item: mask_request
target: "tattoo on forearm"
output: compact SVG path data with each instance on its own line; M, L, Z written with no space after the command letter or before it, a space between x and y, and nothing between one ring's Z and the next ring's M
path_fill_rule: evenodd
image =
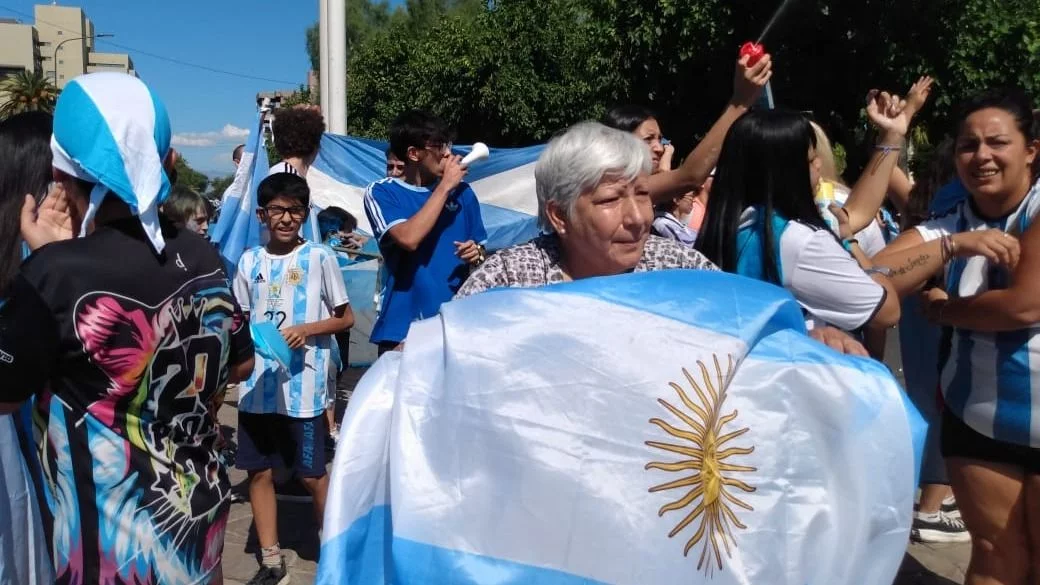
M930 254L922 254L913 258L912 258L903 265L893 271L893 275L901 276L910 272L919 267L926 265L930 259Z

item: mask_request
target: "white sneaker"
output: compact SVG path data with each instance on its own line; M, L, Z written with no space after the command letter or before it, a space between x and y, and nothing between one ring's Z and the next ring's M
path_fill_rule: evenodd
M961 514L955 498L951 495L943 500L941 506L941 512L952 518L960 518Z
M925 543L952 543L969 542L971 537L966 528L963 521L960 517L953 517L941 511L936 514L922 514L915 511L911 531L911 541Z

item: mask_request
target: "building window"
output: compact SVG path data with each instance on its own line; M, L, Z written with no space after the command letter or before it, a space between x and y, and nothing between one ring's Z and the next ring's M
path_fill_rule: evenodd
M58 30L56 34L59 36L63 36L63 32L62 30Z
M58 64L61 65L64 63L63 60L58 60Z

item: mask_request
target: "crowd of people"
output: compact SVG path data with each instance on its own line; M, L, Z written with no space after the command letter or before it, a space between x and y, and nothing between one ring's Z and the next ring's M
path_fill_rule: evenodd
M479 203L446 123L424 110L404 111L389 128L386 176L367 188L363 206L386 273L371 341L381 353L404 349L412 322L437 315L442 303L501 287L534 287L632 272L678 269L726 271L785 288L803 308L807 334L839 352L883 359L887 331L899 325L906 391L930 424L911 536L921 542L972 542L968 584L1035 584L1040 569L1040 414L1031 385L1040 378L1040 346L1034 341L1040 310L1040 233L1031 223L1040 208L1040 129L1029 97L1015 89L988 89L964 103L950 122L950 134L913 178L899 165L914 118L928 102L934 83L924 76L904 96L871 90L864 107L877 139L860 177L844 183L824 129L803 112L753 108L773 72L768 54L753 64L745 56L736 64L732 98L704 137L679 165L654 112L638 106L614 106L601 121L580 121L548 142L534 169L540 236L497 251L488 249ZM313 502L315 530L320 531L328 485L327 467L345 397L339 385L354 319L335 249L357 255L365 241L355 217L340 208L314 210L306 177L319 149L324 120L313 107L279 111L272 134L283 159L255 189L264 241L229 268L206 238L213 210L205 199L176 183L170 126L162 101L138 78L97 72L74 79L62 93L53 116L25 113L0 122L0 375L5 381L0 399L0 583L222 583L221 561L231 490L228 466L244 469L261 554L252 585L283 585L289 578L278 537L277 499L293 487ZM237 385L237 452L221 432L216 417L228 385ZM324 242L307 241L300 233L314 214Z

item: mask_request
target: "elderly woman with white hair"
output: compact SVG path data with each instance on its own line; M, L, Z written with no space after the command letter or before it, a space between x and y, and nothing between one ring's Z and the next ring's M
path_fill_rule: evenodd
M593 277L669 269L719 269L700 253L673 240L651 235L651 226L654 216L647 180L652 171L651 155L645 144L632 134L592 122L582 122L551 141L535 166L539 221L544 234L526 243L504 249L491 256L469 276L454 298L460 298L501 287L529 288ZM843 353L867 355L863 346L846 334L832 327L819 327L810 332L812 337Z
M673 268L718 269L698 252L671 240L651 235L650 230L654 214L646 180L652 169L651 155L644 143L631 134L593 122L582 122L552 140L537 162L535 172L540 227L545 234L526 243L499 251L471 274L455 297L464 297L497 287L533 287L590 277Z

